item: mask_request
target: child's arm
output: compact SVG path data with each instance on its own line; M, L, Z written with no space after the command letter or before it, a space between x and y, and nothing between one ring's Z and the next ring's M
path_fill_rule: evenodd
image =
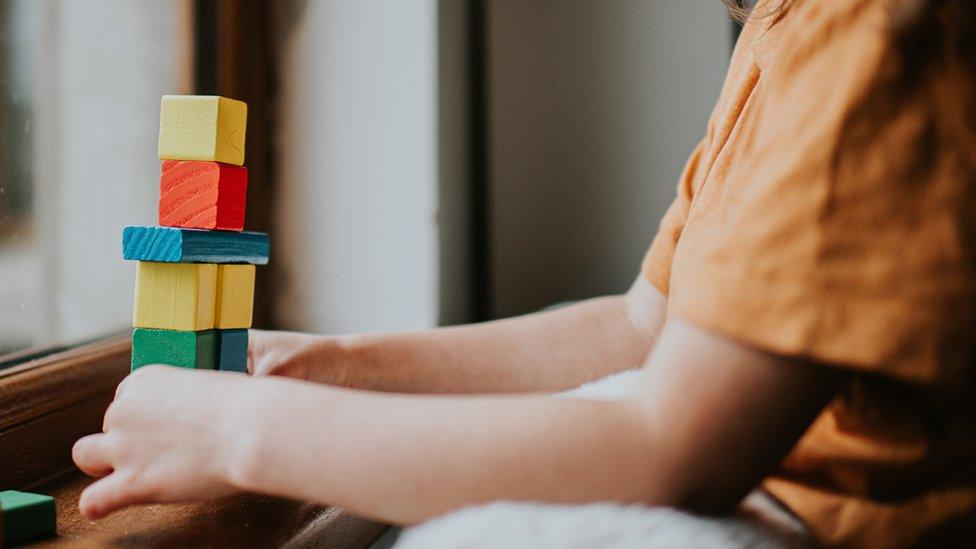
M88 473L108 476L85 490L80 503L83 514L94 518L133 503L204 499L244 489L333 504L370 517L400 523L416 522L468 504L504 499L556 502L613 501L677 505L709 510L729 508L786 453L838 387L838 376L823 368L792 362L751 349L678 320L669 322L644 372L644 385L632 399L619 402L598 402L544 396L442 397L373 394L282 380L150 368L129 377L106 416L106 433L81 439L75 448L76 463Z
M329 337L290 333L252 331L250 350L251 370L257 374L279 375L355 388L395 392L468 393L550 391L566 389L615 372L638 367L646 356L663 323L667 299L640 276L626 295L590 300L563 309L483 324L407 333Z

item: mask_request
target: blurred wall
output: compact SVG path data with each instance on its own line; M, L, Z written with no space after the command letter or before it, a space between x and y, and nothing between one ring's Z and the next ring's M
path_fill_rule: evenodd
M356 1L294 0L276 3L275 38L279 68L276 148L277 198L271 255L280 273L275 323L282 327L332 333L416 328L465 321L471 314L470 132L469 3L456 0ZM497 316L527 311L558 301L624 290L637 273L639 262L673 193L684 160L703 131L729 59L731 26L719 0L531 0L489 0L485 3L487 127L492 313Z
M276 3L275 27L279 68L276 166L279 179L271 255L281 274L275 322L278 326L322 332L349 332L416 328L436 325L438 316L437 147L437 2L433 0L390 2L386 0L322 1Z
M563 0L559 1L488 0L488 103L492 314L499 317L532 310L558 301L624 291L638 272L640 261L654 234L659 220L674 195L677 178L690 151L704 133L707 119L718 93L730 55L731 25L720 0Z

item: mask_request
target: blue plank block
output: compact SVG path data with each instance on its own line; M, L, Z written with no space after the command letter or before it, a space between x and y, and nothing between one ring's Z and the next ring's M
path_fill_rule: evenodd
M217 330L219 342L219 349L218 370L246 373L247 369L248 339L248 329L228 329L226 330Z
M155 226L148 227L138 226L127 226L123 232L123 258L128 260L181 263L245 263L263 265L268 264L269 246L268 234L255 232L243 232L213 231Z

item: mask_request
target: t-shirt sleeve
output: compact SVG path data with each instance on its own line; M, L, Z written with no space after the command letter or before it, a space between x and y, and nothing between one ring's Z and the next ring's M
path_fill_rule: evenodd
M917 381L959 375L969 366L976 337L976 271L976 232L972 166L953 157L952 146L932 145L938 129L922 99L908 102L882 119L855 116L862 97L889 56L880 26L864 20L834 21L830 40L802 39L764 70L753 106L724 187L692 205L682 217L683 231L675 248L670 227L648 254L672 261L669 313L767 351L825 364L876 372ZM659 276L657 268L644 268L653 277Z
M701 171L707 138L699 142L688 160L678 184L677 193L661 221L657 232L643 260L641 270L643 277L665 295L668 294L674 252L689 213L695 179Z
M738 109L738 91L745 74L750 73L753 66L751 47L760 26L756 21L750 20L744 27L735 47L720 98L709 118L706 134L693 150L678 181L677 194L661 221L657 232L644 258L641 268L642 276L664 294L668 296L673 260L676 247L685 227L695 192L701 187L717 151L712 149L719 146L717 136L719 126L729 126L732 122L732 112Z

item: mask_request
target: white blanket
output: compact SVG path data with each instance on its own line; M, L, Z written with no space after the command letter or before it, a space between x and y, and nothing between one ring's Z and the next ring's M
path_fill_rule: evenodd
M765 495L757 491L747 498L736 515L722 518L706 518L668 508L653 508L640 505L625 506L611 503L599 503L584 505L558 505L500 502L460 510L405 530L396 542L396 549L481 548L599 548L744 547L793 547L808 544L809 539L802 525L777 508ZM570 398L618 399L630 393L636 385L639 372L630 370L583 386L560 396Z

